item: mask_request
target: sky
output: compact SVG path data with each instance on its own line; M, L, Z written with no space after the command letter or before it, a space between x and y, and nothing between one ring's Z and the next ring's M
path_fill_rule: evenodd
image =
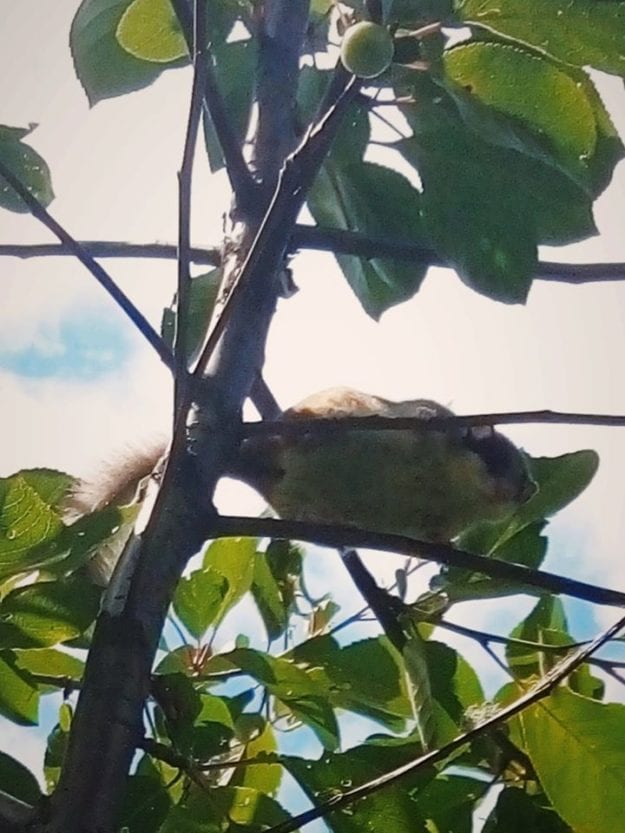
M534 409L625 414L625 391L621 370L625 333L625 284L574 286L536 282L524 307L499 304L471 292L448 270L432 269L416 297L384 314L379 324L366 317L329 254L305 252L292 263L298 294L280 304L267 346L266 380L285 408L318 389L344 384L393 399L432 398L461 413ZM0 476L33 466L57 467L76 475L94 477L109 460L168 432L171 389L167 371L87 272L69 258L22 260L0 257L0 280L4 293L0 313ZM90 107L73 71L67 37L78 0L0 0L0 123L16 126L39 124L27 140L50 164L56 197L49 210L78 239L175 242L177 224L177 185L191 77L188 69L165 72L152 87ZM622 549L625 538L622 474L625 464L625 430L559 426L510 426L505 432L534 456L594 447L601 456L600 470L588 491L551 523L547 568L611 587L625 586ZM625 165L621 163L611 186L595 206L600 235L577 246L542 251L544 259L577 262L624 260ZM104 265L157 329L175 288L175 262L106 261ZM197 157L191 234L195 245L217 244L229 195L223 175L210 176L202 156ZM532 605L522 598L454 607L453 620L505 634ZM50 242L50 235L31 216L0 212L0 243ZM311 591L347 586L334 555L316 550ZM616 618L616 612L568 603L576 634L584 637ZM263 503L246 488L226 483L219 493L224 511L259 512ZM621 81L601 76L599 86L621 134L625 136L625 95ZM0 740L0 748L14 748L18 738L29 762L41 747L38 735L8 728ZM366 560L382 581L390 582L398 561L369 555ZM339 589L339 599L346 610L359 600ZM479 662L477 647L460 642L469 657ZM622 691L612 685L610 694L622 700Z

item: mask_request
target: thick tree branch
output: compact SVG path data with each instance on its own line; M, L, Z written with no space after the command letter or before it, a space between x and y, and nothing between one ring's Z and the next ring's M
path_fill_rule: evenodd
M122 291L104 269L81 246L47 211L14 174L0 160L0 174L23 200L33 216L49 229L74 256L81 262L127 316L159 355L161 359L169 368L173 368L173 358L172 353L144 316Z
M406 536L360 530L353 527L265 518L226 516L219 516L211 525L212 534L227 536L269 537L304 541L334 548L346 547L370 549L396 553L481 573L494 579L499 579L517 584L519 592L534 593L538 590L567 595L597 604L611 606L625 606L625 592L589 584L545 571L534 570L525 566L471 553L447 545L424 542Z
M108 833L114 828L117 811L134 751L142 739L142 706L149 691L150 671L171 597L186 562L211 534L212 494L237 445L241 407L263 363L265 341L277 298L279 274L292 230L307 190L324 158L350 98L346 93L309 135L307 140L285 164L288 186L285 191L281 225L268 216L263 223L264 234L255 234L255 227L243 227L225 272L241 276L238 303L232 308L206 367L200 399L192 415L188 438L183 430L177 432L150 520L144 532L133 541L118 564L96 626L59 784L52 800L52 814L45 833Z
M323 818L333 811L352 804L389 786L396 783L405 777L445 759L454 752L478 738L491 729L508 720L543 699L552 692L554 688L625 627L625 617L622 617L587 646L561 661L532 688L509 705L444 746L372 780L346 791L341 790L326 801L320 802L317 806L269 829L265 833L290 833L318 818Z

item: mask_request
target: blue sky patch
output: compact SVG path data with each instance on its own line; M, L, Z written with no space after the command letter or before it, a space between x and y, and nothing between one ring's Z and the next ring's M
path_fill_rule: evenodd
M108 373L125 362L131 353L132 345L127 323L120 315L108 314L101 309L90 309L78 315L74 315L62 321L54 331L41 330L31 345L16 351L0 350L0 368L7 370L24 377L40 379L49 378L76 380L93 380Z

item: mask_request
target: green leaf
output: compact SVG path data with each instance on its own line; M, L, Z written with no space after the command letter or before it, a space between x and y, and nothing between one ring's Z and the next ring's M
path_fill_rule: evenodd
M189 311L186 336L188 362L191 363L196 357L203 344L217 297L222 275L222 269L218 268L191 279L189 294ZM164 309L161 324L161 335L168 346L173 349L175 341L176 325L176 297L171 306Z
M58 490L72 482L65 474L44 469L19 472L7 478L0 479L0 577L8 577L61 558L65 553L56 551L51 543L64 527L56 505Z
M410 719L413 713L403 668L399 655L392 647L386 637L377 637L358 641L341 648L334 638L326 635L312 638L293 649L291 655L299 667L305 669L319 694L327 697L333 706L359 713L383 723L398 731L402 731L405 719ZM376 674L371 673L370 668L376 668Z
M526 454L527 463L532 478L538 487L537 492L508 519L499 523L478 525L459 539L459 545L484 554L499 554L502 548L522 530L529 526L552 516L576 499L589 485L598 469L599 461L597 453L591 450L582 450L551 458L545 457L533 458ZM529 560L526 565L535 566Z
M278 750L274 731L271 724L258 715L242 714L236 724L237 737L243 736L246 741L241 753L241 758L250 761L260 755L274 753ZM267 795L275 796L281 784L282 772L281 766L273 763L250 763L245 766L235 769L229 784L233 786L248 787ZM247 729L252 727L256 730L250 735Z
M265 626L269 639L273 641L281 636L286 630L289 619L289 609L285 604L279 585L271 571L265 553L257 553L255 559L253 583L251 589L255 602Z
M573 641L569 635L563 606L560 600L552 596L542 597L527 617L509 633L511 638L550 645L569 644ZM526 646L507 644L505 650L507 662L511 672L517 678L523 678L542 675L561 659L562 654L551 652L541 652Z
M339 743L338 725L333 711L327 698L319 689L311 675L287 659L279 658L251 649L239 648L222 657L251 676L267 688L268 692L280 700L296 718L310 727L326 748L335 749Z
M16 128L0 125L0 161L44 207L48 206L54 198L49 167L43 158L29 145L21 141L36 125L26 128ZM0 207L19 213L29 213L30 209L7 181L0 174Z
M62 765L65 755L69 735L57 724L52 730L48 736L46 749L44 757L44 773L46 781L46 785L49 792L53 792L58 783Z
M36 777L22 764L4 752L0 752L0 783L4 792L32 806L36 805L41 798L41 791Z
M102 100L135 91L150 85L166 67L164 64L152 63L137 59L122 48L117 40L116 32L121 18L133 0L83 0L73 20L70 33L70 47L76 73L86 93L91 106ZM171 66L185 65L187 60L174 62Z
M514 788L508 787L499 794L496 804L486 820L482 833L533 833L572 833L571 829L565 823L548 804L545 797L541 795L531 795L522 788Z
M554 64L522 49L507 44L482 42L463 44L445 53L444 64L447 75L486 105L520 120L549 143L564 172L569 172L573 178L587 179L587 160L594 154L597 138L594 110L583 88L568 74Z
M179 581L173 601L174 610L188 632L196 639L200 639L209 627L216 619L221 609L229 587L228 579L212 568L196 571Z
M622 741L625 733L625 706L618 704L602 704L573 693L565 688L559 688L549 698L526 710L518 718L523 744L532 761L544 790L557 813L578 833L596 833L599 824L602 829L617 833L625 832L625 817L622 811L622 798L625 787L625 747ZM589 785L597 785L601 788L589 789Z
M224 104L227 116L240 144L244 142L248 126L255 85L255 72L257 64L256 42L250 39L217 45L210 51L213 59L215 79ZM215 172L224 167L225 163L218 138L207 110L202 111L206 147L211 171Z
M471 666L459 653L445 644L434 640L427 640L424 647L429 676L431 695L437 706L433 713L433 738L436 746L441 746L450 741L462 730L467 710L484 703L484 695L479 679Z
M177 17L169 0L133 0L123 14L117 26L116 35L118 42L128 53L141 60L159 63L167 63L189 55L188 48Z
M155 778L144 775L134 774L129 779L118 823L121 830L126 827L129 833L157 833L166 819L171 806L171 800L164 786Z
M317 760L286 756L282 756L282 762L299 784L314 805L351 788L384 775L390 771L420 756L423 748L413 739L399 739L376 735L366 743L339 754L325 753ZM346 811L335 811L325 818L333 833L360 833L367 830L386 830L398 833L427 833L425 816L419 811L419 794L432 779L434 772L428 768L407 776L398 782L392 783Z
M94 620L98 612L101 591L86 580L72 579L38 583L14 590L0 602L0 648L22 648L45 647L72 639L83 633Z
M37 725L38 719L39 695L36 687L28 673L17 667L15 655L10 651L0 651L0 714L13 722L24 726Z
M431 748L436 732L434 709L435 709L430 682L430 676L426 656L426 642L420 634L417 626L405 627L408 637L402 653L410 686L419 735L424 749Z
M220 786L202 790L193 787L184 803L174 808L165 821L160 833L219 833L219 831L236 831L240 828L249 828L256 833L284 822L290 818L289 814L272 798L254 789L243 787Z
M211 569L219 575L223 576L228 582L227 592L216 618L220 621L224 616L250 589L253 581L257 542L255 538L221 538L211 543L205 552L203 560L203 570Z
M308 196L308 206L318 226L337 228L358 232L380 238L389 237L427 246L427 240L422 224L420 195L404 176L388 168L372 163L338 158L336 152L327 159ZM419 288L428 268L417 262L409 264L394 260L377 258L361 258L349 255L338 255L337 260L345 276L366 312L376 320L387 309L412 297Z
M52 678L56 677L59 681L57 686L37 683L42 694L55 692L64 685L64 680L68 679L81 680L84 670L84 663L77 658L51 648L43 649L18 649L13 652L16 658L16 665L28 673L44 675Z
M521 7L517 0L456 0L456 10L461 20L468 24L511 38L566 62L580 67L589 65L609 73L625 75L625 3L612 1L600 2L593 0L569 0L565 3L526 0Z

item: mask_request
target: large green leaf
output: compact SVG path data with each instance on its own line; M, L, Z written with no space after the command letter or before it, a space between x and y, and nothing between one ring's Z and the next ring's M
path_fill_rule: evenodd
M173 602L174 610L184 626L194 638L199 639L203 636L208 628L216 619L221 609L229 587L228 579L211 567L193 572L188 576L181 579L177 587Z
M625 3L615 0L568 0L561 2L554 0L526 0L521 4L516 0L456 0L456 10L461 20L469 25L479 27L521 42L566 62L580 67L589 65L607 72L625 75Z
M546 596L540 599L528 616L511 631L510 636L515 639L541 643L549 645L573 642L567 632L567 623L562 602L553 596ZM513 643L507 645L505 651L510 670L515 677L520 678L543 675L549 667L560 659L561 655L552 652L540 653L535 649Z
M359 713L376 720L398 731L402 731L405 720L412 718L412 707L400 657L385 637L377 637L356 642L341 648L334 638L326 635L312 638L293 649L291 656L300 668L304 669L321 696L327 697L333 706ZM371 674L371 668L375 668L377 673Z
M17 649L13 652L16 658L16 662L18 667L32 674L44 675L49 678L59 678L56 686L38 682L37 684L42 693L54 692L62 688L68 678L80 681L84 671L84 663L76 657L51 648L41 649Z
M602 704L574 693L564 688L559 688L549 698L526 710L517 718L524 747L555 810L578 833L595 833L599 829L619 833L625 832L625 816L623 812L623 794L625 790L625 706L618 704Z
M9 170L43 206L47 207L54 198L49 167L43 158L29 145L22 141L23 137L29 134L36 125L32 125L28 128L16 128L0 125L0 160ZM28 213L30 209L7 181L0 174L0 206L19 213Z
M73 480L64 473L44 469L21 472L0 480L0 578L23 572L51 561L57 561L65 555L66 551L55 551L54 542L64 527L58 509L59 496L69 488Z
M287 628L289 619L289 610L281 593L279 585L271 571L265 553L256 553L254 575L251 589L257 607L265 625L269 639L273 641L281 636Z
M73 579L37 583L13 590L0 602L0 649L44 647L67 641L81 635L94 620L98 612L101 591L88 581Z
M489 42L463 44L445 53L444 64L447 75L482 102L507 115L519 119L549 144L562 170L583 181L588 178L587 161L594 154L597 138L594 110L583 86L555 64L525 50L506 44Z
M327 159L308 196L308 206L318 225L355 231L375 237L399 239L426 247L427 240L422 224L420 194L403 175L390 169L373 163L341 160L334 155ZM338 255L337 259L345 276L366 312L376 319L387 309L412 297L420 286L427 268L418 262L408 263L375 257L367 259L349 255Z
M484 524L475 527L459 539L459 545L484 554L497 553L521 531L527 527L552 516L576 499L589 485L598 469L599 461L597 453L592 450L582 450L551 458L547 457L535 458L525 455L531 476L538 488L535 494L507 520L494 524ZM530 562L521 562L533 566Z
M177 17L169 0L133 0L122 15L117 27L116 36L119 43L126 52L141 60L159 63L167 63L189 55L188 48Z
M140 60L123 49L117 40L116 30L123 15L133 0L83 0L78 9L72 23L70 34L70 47L76 73L92 106L101 100L135 91L147 86L156 79L167 65ZM178 61L169 65L174 66L182 65L187 61Z
M17 666L15 655L10 651L0 651L0 714L15 723L26 726L38 724L38 717L39 695L36 687L29 674Z
M240 600L244 594L248 592L252 584L253 579L257 542L255 538L221 538L211 543L206 550L203 559L203 570L209 569L222 576L227 580L228 584L227 592L216 617L220 620L234 604Z
M36 777L22 764L4 752L0 752L0 783L2 791L32 806L38 803L41 797L41 791Z

